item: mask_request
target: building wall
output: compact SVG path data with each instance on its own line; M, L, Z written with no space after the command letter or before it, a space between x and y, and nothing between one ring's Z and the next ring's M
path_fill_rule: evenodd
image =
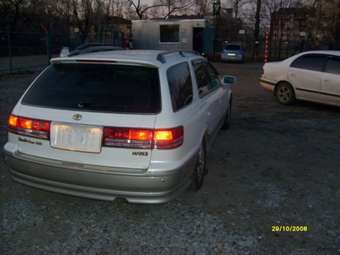
M196 20L138 20L132 21L132 36L133 44L134 48L141 49L147 49L170 50L193 50L193 27L206 27L206 21L202 19L198 19ZM164 25L169 25L174 24L179 25L179 43L168 43L160 42L160 25Z

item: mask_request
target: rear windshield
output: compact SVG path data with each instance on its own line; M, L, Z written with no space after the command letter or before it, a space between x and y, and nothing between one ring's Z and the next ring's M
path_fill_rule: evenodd
M88 64L53 64L43 73L30 89L22 100L22 104L54 108L83 110L84 111L95 111L125 113L137 113L148 114L159 113L161 108L159 78L157 68L142 67L138 66L116 65Z
M239 50L242 48L238 45L229 45L225 47L225 50Z

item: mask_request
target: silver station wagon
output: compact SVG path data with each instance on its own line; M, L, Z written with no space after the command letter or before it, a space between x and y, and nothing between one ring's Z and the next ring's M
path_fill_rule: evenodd
M8 119L8 141L4 146L6 163L10 166L12 178L21 183L46 190L96 199L113 200L118 197L123 198L130 202L147 203L160 203L168 201L190 186L197 190L201 187L206 173L206 156L214 138L221 127L226 128L230 125L232 97L231 85L236 78L229 76L220 76L214 68L205 58L190 52L177 52L134 50L82 52L52 59L50 64L32 83L17 103Z

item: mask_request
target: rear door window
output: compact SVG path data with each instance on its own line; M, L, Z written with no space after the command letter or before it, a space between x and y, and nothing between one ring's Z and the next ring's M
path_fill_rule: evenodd
M181 109L192 102L193 94L192 85L192 81L189 68L188 63L181 63L170 67L167 71L167 75L168 81L172 102L173 109L175 112Z
M153 114L160 112L161 106L160 91L158 69L154 68L137 66L117 65L89 64L53 64L42 74L29 90L22 100L22 104L45 107L54 108L90 111L125 113L130 113Z
M340 75L340 57L332 57L328 60L325 71L328 73Z
M291 65L291 67L295 68L308 70L315 71L319 71L319 72L323 71L324 66L327 60L327 55L319 54L306 54L296 59Z

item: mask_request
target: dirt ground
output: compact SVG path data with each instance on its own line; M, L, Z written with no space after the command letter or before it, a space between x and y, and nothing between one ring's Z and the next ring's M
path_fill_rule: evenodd
M188 191L173 201L162 205L137 205L118 200L112 202L98 201L62 195L30 188L12 181L1 157L0 167L1 193L1 254L96 254L100 255L117 254L286 254L294 255L340 254L339 200L340 194L340 108L300 102L292 106L280 106L271 95L259 87L257 80L262 72L259 64L215 64L221 73L232 74L239 78L234 88L233 124L230 130L220 133L209 156L209 172L202 190L197 193ZM6 142L6 118L19 96L32 79L33 75L19 75L12 77L3 77L0 81L0 147ZM307 232L271 232L274 225L296 225L309 227Z

